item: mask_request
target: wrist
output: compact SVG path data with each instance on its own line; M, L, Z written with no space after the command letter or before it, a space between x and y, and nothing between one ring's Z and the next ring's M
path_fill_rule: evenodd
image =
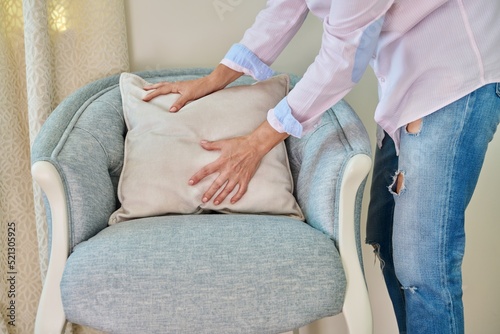
M277 145L288 137L290 135L287 133L282 133L277 131L270 125L268 121L265 121L254 131L248 136L249 141L258 153L263 156L273 149Z
M220 64L205 78L209 87L211 87L213 91L216 91L224 88L231 83L243 75L243 73L234 70L222 64Z

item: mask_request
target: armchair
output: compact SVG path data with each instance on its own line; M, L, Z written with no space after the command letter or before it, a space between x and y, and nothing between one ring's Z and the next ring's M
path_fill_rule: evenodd
M37 314L35 332L39 334L62 333L67 321L114 333L279 333L293 330L321 318L343 313L351 334L372 333L371 309L362 267L359 231L361 200L365 181L371 164L369 139L361 122L347 103L341 101L325 113L319 126L311 133L300 139L290 137L286 142L295 188L295 195L307 222L279 216L216 214L194 215L176 215L138 219L108 226L108 218L119 205L116 192L122 166L126 128L123 117L117 75L90 83L65 99L47 119L32 148L32 174L46 196L50 259ZM209 69L142 71L140 76L151 82L185 80L209 74ZM253 80L243 76L233 84L247 84Z

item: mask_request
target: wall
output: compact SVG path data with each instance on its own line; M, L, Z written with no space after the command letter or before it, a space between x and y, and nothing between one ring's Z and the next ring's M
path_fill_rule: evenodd
M257 13L265 4L265 0L145 0L125 0L127 11L131 69L135 71L149 69L184 67L212 67L217 64L231 45L239 41L245 29L252 24ZM476 192L467 212L467 250L464 262L464 296L467 333L491 334L500 332L500 276L499 253L494 240L500 233L496 194L500 188L500 178L496 175L500 165L500 134L491 144ZM322 25L318 19L310 15L301 30L275 63L273 69L301 75L313 60L320 46ZM375 334L397 334L395 321L379 268L379 262L375 263L371 248L365 245L363 249L367 280L373 307ZM377 100L376 81L370 69L362 80L346 98L362 119L374 144L375 126L372 117ZM322 320L300 330L302 334L316 334L322 329L336 328L335 333L347 333L342 316ZM364 204L365 214L368 196L366 192Z

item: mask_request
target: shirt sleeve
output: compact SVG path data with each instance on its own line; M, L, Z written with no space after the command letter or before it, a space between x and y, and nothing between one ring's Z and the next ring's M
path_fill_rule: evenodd
M269 67L288 44L293 37L302 25L309 11L304 0L268 0L265 9L259 12L253 25L245 33L240 43L233 45L224 58L221 63L233 69L251 76L258 80L263 80L275 74Z
M323 19L323 33L321 47L319 53L302 78L284 100L268 112L268 121L273 128L280 132L286 132L296 137L300 137L314 128L325 111L344 97L361 78L375 52L385 15L394 0L377 0L368 3L364 0L330 0L330 10ZM261 64L252 67L228 52L224 61L240 67L240 71L251 75L260 80L267 76L260 76L258 70L270 66L302 25L308 11L305 0L269 0L267 6L258 16L254 25L246 32L240 44L260 61L250 63ZM253 56L244 55L246 61Z

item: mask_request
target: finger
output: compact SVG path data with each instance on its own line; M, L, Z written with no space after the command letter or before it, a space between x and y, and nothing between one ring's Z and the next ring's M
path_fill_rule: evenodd
M155 97L159 95L160 94L155 94L156 91L152 91L154 92L150 93L143 97L143 101L148 102L154 98Z
M202 198L202 202L205 203L209 202L216 193L223 187L228 183L227 178L220 176L216 178L216 179L205 193ZM219 203L216 204L220 204L220 201Z
M149 90L156 89L160 87L165 84L164 82L160 82L160 83L153 84L149 84L143 87L144 90Z
M234 204L240 200L244 195L247 191L248 187L248 183L240 183L239 186L239 188L236 194L230 199L231 204Z
M202 147L204 149L208 151L218 151L222 149L224 142L223 140L215 141L211 141L203 140L199 143Z
M233 181L229 180L226 184L224 188L214 200L214 205L218 205L223 202L230 193L234 190L237 185L237 183Z
M160 95L164 95L172 93L178 93L178 89L176 85L174 83L166 82L156 83L158 84L149 85L142 88L147 91L152 90L152 91L147 94L142 100L147 102Z
M155 89L157 90L154 90L149 93L144 97L143 96L143 101L148 102L154 98L160 95L167 94L163 92L159 89Z
M180 97L174 102L169 110L171 112L175 112L179 111L182 107L184 107L186 103L192 100L187 97L183 96L185 95L180 95Z
M219 168L219 164L217 160L205 166L201 169L189 179L188 184L191 185L195 185L201 181L203 179L209 175L215 173Z

